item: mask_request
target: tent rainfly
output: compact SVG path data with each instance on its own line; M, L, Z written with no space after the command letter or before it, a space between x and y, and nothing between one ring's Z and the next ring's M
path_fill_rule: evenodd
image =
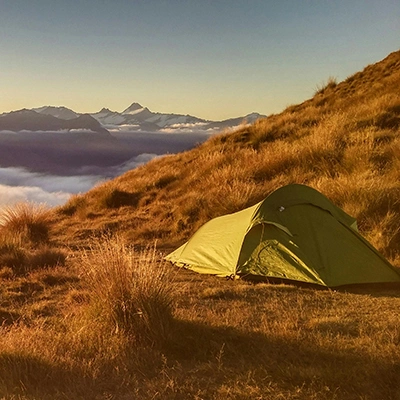
M316 190L305 185L293 184L279 188L258 204L235 213L215 218L206 223L193 235L191 239L165 258L177 265L200 273L231 277L237 276L275 281L294 281L328 287L337 287L345 285L400 282L400 273L367 241L358 233L356 220L334 205L323 195Z

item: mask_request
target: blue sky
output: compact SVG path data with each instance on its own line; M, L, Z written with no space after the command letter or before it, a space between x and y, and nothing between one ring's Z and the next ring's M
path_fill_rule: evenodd
M104 106L120 112L134 102L138 102L154 111L189 114L208 119L222 119L244 115L254 111L266 114L279 112L289 105L301 102L312 96L317 86L333 76L340 81L400 48L400 0L263 0L213 0L130 0L0 0L0 113L45 105L66 106L78 112L95 112Z

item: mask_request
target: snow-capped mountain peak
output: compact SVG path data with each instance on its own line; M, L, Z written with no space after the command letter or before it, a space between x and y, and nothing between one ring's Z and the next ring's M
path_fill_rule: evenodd
M133 102L127 109L126 109L122 112L123 116L124 114L128 114L133 115L138 113L144 110L145 108L141 105L138 103Z
M106 114L113 113L113 111L109 110L111 109L105 108L104 107L97 113L100 114Z

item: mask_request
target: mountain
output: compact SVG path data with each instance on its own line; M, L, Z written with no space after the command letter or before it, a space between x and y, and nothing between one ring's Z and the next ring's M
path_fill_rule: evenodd
M6 113L0 115L0 131L10 131L14 132L27 131L37 132L38 131L50 132L61 131L69 131L73 130L88 131L98 133L105 135L109 135L109 132L94 118L88 114L82 114L72 118L64 119L48 114L44 111L40 112L24 109ZM54 107L52 107L50 112L54 113Z
M35 108L31 110L42 114L51 115L57 118L67 120L76 118L80 115L79 114L65 107L43 106L45 107Z
M97 113L90 114L96 119L106 128L112 131L149 131L180 132L207 131L216 131L227 128L231 128L239 126L245 121L251 123L260 118L264 118L267 116L256 113L250 114L246 116L234 118L222 121L211 121L199 118L194 116L181 114L152 112L147 108L138 103L132 103L130 106L120 113L104 108Z
M129 107L123 111L123 114L133 116L137 121L154 123L160 128L170 127L177 124L190 124L203 123L207 121L193 116L187 115L175 114L155 113L151 112L147 107L142 107L139 103L134 103Z
M153 115L147 108L144 108L134 102L131 106L121 113L109 110L110 109L104 108L97 113L93 113L90 115L103 125L103 126L111 131L157 131L161 128L159 126L147 120L149 118ZM138 107L134 107L137 104Z
M217 132L226 126L241 123L241 118L231 120L227 123L206 121L187 115L155 113L137 103L133 103L121 113L105 108L94 114L79 114L65 107L46 106L29 110L26 109L0 114L0 166L4 168L12 167L25 168L31 171L67 176L73 174L94 173L106 177L115 176L120 167L128 163L137 164L136 159L140 154L151 154L152 156L185 151L205 141L211 133Z
M257 113L253 113L242 117L238 117L221 121L211 121L188 115L169 113L152 112L147 107L135 102L121 112L113 111L107 108L102 108L99 112L89 114L100 123L104 129L114 132L144 131L145 132L188 132L206 131L215 132L227 128L233 128L239 126L245 121L251 123L258 119L267 117ZM30 110L45 115L50 115L61 119L70 120L80 115L69 108L62 107L44 106Z
M127 115L134 115L140 113L141 113L144 111L149 111L149 110L138 103L133 102L127 109L125 109L122 113L122 114Z
M68 128L69 129L73 129L78 130L83 128L86 129L90 130L94 132L101 133L109 136L109 132L94 118L91 115L87 114L80 114L77 118L71 119L66 120L65 124Z
M232 127L237 127L243 124L251 124L255 122L260 119L266 118L266 116L258 113L252 113L242 117L234 118L225 120L223 121L216 122L212 122L207 125L209 130L210 129L226 129Z
M104 108L99 112L91 115L104 125L107 129L130 130L159 131L171 132L176 131L213 131L241 125L244 121L253 122L257 119L264 118L267 116L256 113L250 114L246 116L234 118L222 121L211 121L199 118L194 116L181 114L152 112L147 108L138 103L133 103L121 113L114 112Z

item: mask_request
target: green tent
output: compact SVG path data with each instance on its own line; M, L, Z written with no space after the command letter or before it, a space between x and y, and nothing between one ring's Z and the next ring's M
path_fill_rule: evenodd
M202 273L231 277L242 276L272 280L296 281L331 287L354 284L400 282L400 273L371 246L357 231L356 220L334 205L324 196L316 190L304 185L293 184L278 189L258 204L238 212L212 219L200 228L189 241L170 254L166 258L175 264Z

